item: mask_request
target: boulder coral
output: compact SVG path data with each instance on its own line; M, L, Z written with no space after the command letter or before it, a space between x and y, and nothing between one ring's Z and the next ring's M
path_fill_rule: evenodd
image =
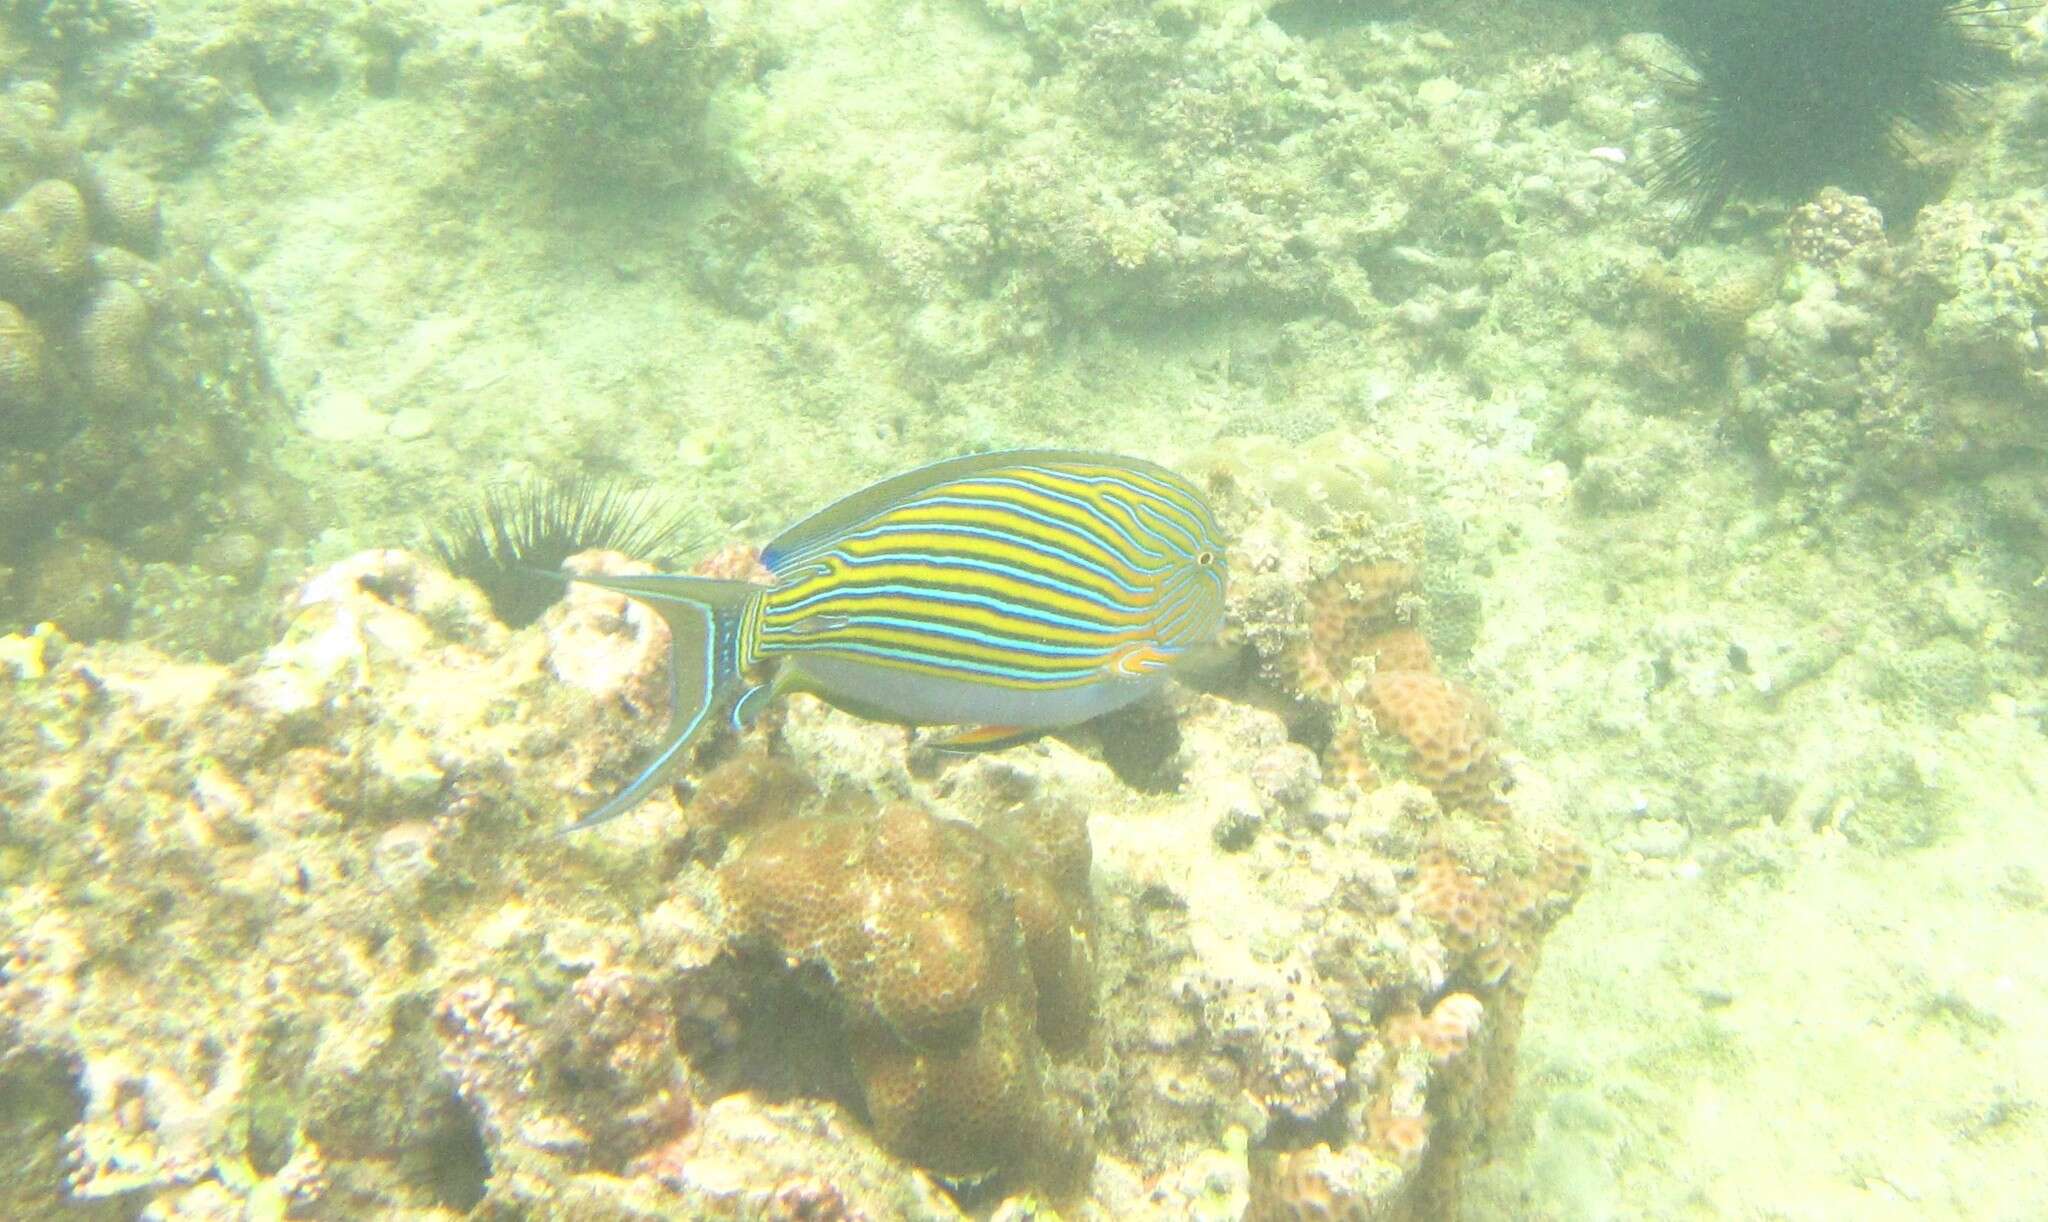
M841 1007L868 1111L884 1144L928 1169L956 1178L980 1178L997 1171L1070 1191L1085 1174L1090 1156L1068 1110L1047 1093L1043 1030L1062 1036L1070 1054L1093 1018L1094 994L1086 907L1086 829L1077 812L1060 821L1032 821L1055 840L1012 851L997 836L900 802L877 811L837 817L781 820L756 833L720 875L738 940L760 940L786 964L824 968ZM1059 841L1079 841L1081 874L1064 886L1027 865L1028 857L1057 858ZM1012 820L992 821L1013 843L1025 829Z
M270 382L254 320L240 291L187 235L164 236L154 187L110 159L87 155L59 121L60 99L51 87L30 81L0 94L0 518L25 525L0 539L0 623L22 627L47 618L78 640L132 634L226 658L259 643L260 589L270 548L296 526L303 497L271 456L288 421L284 402Z

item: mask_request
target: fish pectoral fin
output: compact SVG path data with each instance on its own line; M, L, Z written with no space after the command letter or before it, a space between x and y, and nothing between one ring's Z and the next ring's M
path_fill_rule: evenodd
M985 726L961 727L942 732L925 739L923 744L945 752L965 754L1003 749L1037 739L1047 732L1042 728L1029 728L1006 725L987 725Z
M793 637L804 637L821 635L844 630L851 622L849 616L833 614L813 614L802 618L781 629L783 633Z
M1166 667L1177 655L1152 641L1140 641L1121 646L1102 663L1105 673L1128 677L1138 677L1154 673Z

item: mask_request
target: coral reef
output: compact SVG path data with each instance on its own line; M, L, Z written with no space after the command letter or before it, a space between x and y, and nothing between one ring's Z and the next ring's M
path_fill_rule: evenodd
M270 457L286 423L283 403L269 382L255 325L239 292L192 241L163 237L154 191L141 177L86 153L58 122L59 98L47 85L24 82L0 99L0 329L1 517L22 525L0 542L0 620L23 626L48 618L77 640L131 634L226 658L259 642L262 586L269 550L298 523L300 495Z
M302 584L277 643L239 667L173 662L143 646L21 637L0 674L0 795L16 813L0 838L9 896L0 911L0 1089L45 1099L34 1123L65 1134L66 1181L46 1148L24 1153L2 1206L118 1197L160 1211L540 1210L578 1215L944 1216L1051 1200L1120 1218L1295 1209L1317 1193L1367 1209L1432 1209L1456 1199L1459 1158L1505 1097L1520 1002L1546 930L1583 880L1548 811L1509 801L1477 818L1410 784L1335 787L1279 715L1227 695L1176 695L1154 713L1171 726L1170 784L1141 790L1061 741L949 761L904 734L801 697L708 754L695 775L599 836L552 838L582 794L610 783L662 716L666 641L660 620L605 590L580 586L528 628L508 631L474 588L401 551L357 555ZM1266 522L1253 554L1300 531L1264 497L1242 490L1233 511ZM1234 847L1186 830L1234 820L1250 830ZM1412 639L1378 635L1381 660L1426 656ZM1308 628L1297 618L1273 656L1296 656ZM629 571L623 556L588 552L575 565Z
M1 1215L46 1215L76 1165L80 1213L1028 1216L1048 1204L1027 1157L990 1179L936 1178L884 1137L846 1028L862 1007L821 956L791 968L764 937L736 938L723 872L797 823L835 830L904 808L973 842L1006 810L1086 814L1096 993L1080 1033L1036 1013L1041 1101L1070 1101L1096 1158L1068 1216L1441 1216L1505 1086L1535 939L1579 874L1548 828L1564 812L1618 867L1546 1029L1544 1111L1510 1133L1485 1216L1799 1212L1742 1174L1752 1151L1840 1195L1836 1214L1883 1212L1888 1186L1984 1212L2015 1208L2026 1096L1974 1103L1965 1067L2040 1096L2009 1029L1952 1062L1940 1028L1880 1065L1938 1065L1940 1081L1875 1083L1881 1106L1770 1121L1837 1058L1806 1056L1829 1017L1857 1016L1849 1044L1895 1031L1901 962L2021 1016L2032 983L1969 936L1922 938L1924 914L2004 902L1951 866L2024 854L2037 748L2048 593L2042 341L2043 22L2014 22L2011 74L1959 130L1854 190L1732 200L1705 234L1653 198L1677 56L1651 29L1655 4L990 0L977 4L384 3L379 0L14 0L0 28L11 96L48 112L0 136L20 294L0 310L0 522L67 517L62 532L0 546L0 867L10 951L0 1046ZM614 829L557 842L544 835L629 774L664 716L663 627L638 608L585 590L518 632L408 556L333 563L491 479L590 469L676 489L742 537L906 461L1048 438L1154 455L1211 484L1234 539L1231 646L1193 686L1111 722L967 763L796 698ZM166 561L118 513L222 465L154 429L206 419L207 367L166 400L182 273L203 246L256 290L285 387L309 394L297 452L332 526L302 554L260 485ZM999 882L1022 939L1071 903L1036 864ZM83 639L127 634L251 655L226 671ZM1389 610L1360 611L1339 575L1385 565L1415 574ZM1784 1026L1800 970L1749 978L1788 961L1835 976ZM328 568L288 600L263 590L302 555ZM1024 974L1042 1002L1064 970L1051 938ZM1888 893L1856 921L1820 903L1862 888ZM1675 921L1717 936L1633 957ZM338 443L326 407L355 408L369 435ZM1783 945L1786 927L1835 937L1817 957ZM111 476L146 451L164 467L126 487ZM1743 1087L1701 1107L1699 1071ZM61 463L19 440L79 437Z

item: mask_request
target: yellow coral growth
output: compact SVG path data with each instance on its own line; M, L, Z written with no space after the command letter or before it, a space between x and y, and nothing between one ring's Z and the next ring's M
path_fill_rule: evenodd
M1485 1004L1468 992L1444 996L1425 1017L1412 1002L1396 1008L1381 1025L1382 1038L1391 1048L1417 1047L1428 1053L1434 1063L1442 1064L1465 1052L1478 1032L1485 1016Z
M1295 695L1338 706L1339 720L1322 760L1328 775L1366 790L1379 782L1366 750L1364 737L1350 722L1355 696L1373 715L1379 732L1403 739L1411 750L1410 769L1416 779L1431 789L1446 808L1461 807L1492 816L1504 813L1494 790L1499 779L1492 713L1478 697L1437 675L1434 653L1423 633L1406 623L1418 576L1413 566L1393 563L1351 564L1312 584L1307 592L1308 618L1304 635L1285 656Z
M1085 824L1077 813L1015 812L991 824L993 835L901 802L870 816L781 820L762 829L720 876L740 936L767 943L788 963L825 967L835 984L870 1116L883 1143L941 1174L970 1178L1005 1171L1057 1191L1074 1186L1092 1161L1085 1135L1045 1089L1047 1039L1062 1049L1077 1046L1093 1015L1093 979L1085 898L1088 855Z
M1591 877L1591 860L1583 845L1573 838L1560 834L1539 842L1536 867L1525 883L1512 916L1520 923L1544 925L1570 907Z
M1398 1193L1402 1172L1379 1155L1358 1145L1334 1151L1326 1142L1300 1149L1276 1154L1265 1187L1251 1215L1257 1222L1361 1222L1387 1216L1385 1204Z
M1571 906L1591 873L1583 848L1561 836L1537 845L1535 866L1526 873L1487 878L1464 866L1443 847L1430 847L1419 856L1412 893L1415 911L1432 923L1460 969L1476 984L1498 984L1512 967L1525 976L1542 932Z
M1308 613L1305 635L1286 656L1297 695L1334 704L1343 699L1345 683L1354 666L1370 654L1373 637L1398 627L1402 597L1413 591L1416 575L1412 566L1389 563L1351 564L1312 584L1306 594Z
M1499 888L1460 866L1453 856L1440 848L1425 849L1418 861L1414 892L1414 910L1435 925L1445 946L1480 984L1498 983L1510 966L1504 941L1506 919Z
M1446 809L1462 808L1494 817L1504 813L1494 789L1500 776L1492 737L1496 723L1490 710L1476 695L1434 674L1406 670L1375 674L1366 689L1367 701L1381 729L1398 735L1411 749L1410 768L1417 780L1433 791Z
M952 1035L976 1015L1004 947L989 943L1014 939L1014 932L1001 929L989 910L1002 897L973 829L943 824L915 806L898 803L871 819L784 820L766 828L724 874L725 887L743 931L771 942L789 959L824 964L848 995L905 1041L930 1042Z
M1401 1166L1411 1168L1419 1164L1428 1147L1431 1124L1427 1114L1399 1112L1386 1099L1376 1102L1367 1115L1367 1146L1389 1157Z
M1038 1036L1056 1053L1076 1052L1083 1046L1094 1016L1095 976L1091 933L1093 918L1088 882L1092 856L1084 814L1029 804L1017 806L990 818L983 828L1004 851L995 854L995 863L1023 938L1030 974L1037 989Z
M776 751L765 733L752 733L744 737L732 754L707 770L684 806L692 824L732 832L755 822L781 817L815 792L811 780L787 756ZM772 718L780 710L769 710Z
M1420 631L1404 627L1382 632L1367 638L1363 645L1365 655L1373 660L1375 673L1406 671L1436 673L1435 654Z
M1350 784L1362 792L1377 788L1380 782L1379 773L1366 749L1363 733L1355 722L1347 722L1338 726L1322 756L1323 775L1334 785Z

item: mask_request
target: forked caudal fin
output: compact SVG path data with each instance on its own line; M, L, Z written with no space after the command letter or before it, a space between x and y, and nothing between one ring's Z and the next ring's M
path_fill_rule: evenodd
M602 576L566 575L570 579L618 591L653 608L663 616L671 631L671 719L667 739L652 759L626 787L564 831L583 830L621 816L659 786L685 756L688 749L721 712L734 720L762 705L741 676L740 634L749 606L763 594L763 588L749 583L678 575Z

